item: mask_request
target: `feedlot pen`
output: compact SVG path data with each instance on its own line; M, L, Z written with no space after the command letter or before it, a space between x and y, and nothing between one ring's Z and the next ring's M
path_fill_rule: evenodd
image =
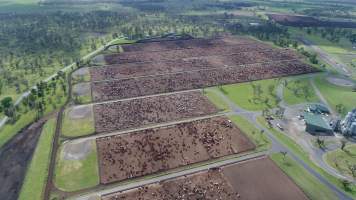
M96 140L101 188L110 184L123 183L130 179L153 175L158 175L162 172L170 172L175 169L182 168L253 150L255 146L243 132L225 116L211 117L221 111L216 107L199 91L189 91L219 85L228 84L300 74L318 72L315 68L301 61L299 56L290 50L274 48L268 45L249 38L222 37L213 39L198 39L163 41L121 45L122 53L103 55L107 66L89 68L92 101L96 102L93 106L95 133L104 134L95 136ZM305 195L269 159L265 158L190 175L131 190L103 196L102 200L121 199L129 200L144 199L175 199L187 195L195 195L192 199L248 199L254 195L264 195L270 199L306 199ZM266 178L277 179L278 186L268 184ZM261 171L265 177L260 181ZM155 128L149 127L155 124ZM116 131L121 131L119 135Z

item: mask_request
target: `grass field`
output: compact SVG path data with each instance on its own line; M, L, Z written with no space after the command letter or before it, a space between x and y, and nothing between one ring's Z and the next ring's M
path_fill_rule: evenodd
M74 108L69 108L65 110L63 120L62 128L61 132L63 136L68 137L75 137L93 134L95 132L94 119L93 114L92 107L87 108L90 109L90 113L87 115L80 118L76 118L74 119L70 117L69 112Z
M285 173L299 186L308 197L311 200L317 200L321 199L326 200L332 200L337 199L337 196L318 180L302 167L288 156L284 157L282 154L278 153L271 155L271 158L283 171Z
M341 104L345 107L345 110L340 113L340 114L344 115L348 112L355 108L356 104L355 105L356 99L356 92L353 92L351 88L340 87L332 84L328 82L325 78L321 76L314 79L316 85L324 97L336 112L336 105Z
M80 160L68 160L64 159L64 155L63 148L60 149L56 165L54 181L56 186L57 187L64 191L74 191L82 189L87 188L93 187L99 184L99 176L97 156L96 146L95 141L93 141L91 150L89 154L84 158Z
M267 79L269 80L264 80L251 82L247 83L242 83L222 86L220 87L214 87L224 93L228 98L242 108L248 110L255 111L262 110L266 108L273 108L277 105L276 96L275 98L276 92L276 88L279 82L278 79ZM252 84L259 88L260 93L254 95L254 91Z
M270 149L271 145L271 142L264 133L263 133L247 120L241 116L233 115L229 116L229 118L243 131L256 146L256 149L254 149L258 151L261 150L266 150Z
M356 165L356 145L349 145L345 147L344 151L340 149L334 150L336 151L329 152L324 156L324 160L331 166L337 170L341 173L348 176L353 177L352 174L351 168Z
M270 132L283 144L297 156L306 163L310 167L317 172L327 180L346 193L355 199L356 197L356 185L352 184L349 189L350 190L346 190L343 186L341 180L329 174L310 160L309 154L303 150L303 148L296 143L292 139L280 132L273 128L268 128L267 122L265 121L263 117L258 117L258 122L263 126L269 129Z
M27 171L25 179L20 193L19 200L34 200L43 199L43 193L47 179L49 165L52 148L52 141L55 133L56 119L57 118L53 118L46 122L44 126L39 140L30 165Z
M311 86L310 80L306 78L302 79L294 80L290 80L286 83L288 83L286 87L284 87L283 94L283 98L286 103L290 105L293 105L308 102L319 102L319 99L315 93L314 89Z
M221 110L224 111L228 111L230 110L229 105L214 92L214 89L216 92L216 89L212 88L207 88L209 89L204 89L204 95L207 96L210 101L217 107Z

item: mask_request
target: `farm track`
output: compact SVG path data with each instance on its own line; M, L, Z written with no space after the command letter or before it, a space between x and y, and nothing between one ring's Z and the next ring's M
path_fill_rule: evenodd
M51 192L55 190L56 190L56 188L54 184L54 174L56 162L57 154L60 144L59 140L61 133L61 129L63 120L63 116L65 109L66 106L71 102L72 96L72 83L71 85L72 77L72 72L70 72L67 77L68 77L68 97L66 102L60 109L57 116L56 126L55 133L52 145L53 147L51 153L50 165L49 165L47 181L44 194L44 199L46 200L50 200Z

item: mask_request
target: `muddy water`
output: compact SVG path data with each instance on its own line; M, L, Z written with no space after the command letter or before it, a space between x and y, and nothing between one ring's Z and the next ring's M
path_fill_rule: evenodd
M21 187L26 174L26 170L30 162L38 140L43 125L46 120L41 120L37 122L24 129L18 134L10 141L4 146L0 150L0 200L15 200L18 198Z

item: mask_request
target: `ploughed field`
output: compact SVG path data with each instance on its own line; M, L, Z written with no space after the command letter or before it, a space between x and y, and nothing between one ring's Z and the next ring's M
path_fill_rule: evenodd
M99 133L144 126L147 125L173 121L181 119L196 117L217 113L219 111L200 91L186 92L174 94L126 100L94 105L95 130Z
M124 53L105 55L105 59L109 66L90 68L91 79L92 95L94 101L104 101L116 99L122 99L155 94L202 88L216 85L250 81L269 78L315 72L318 70L300 61L298 56L290 50L273 48L268 45L246 38L240 38L226 37L215 39L196 39L141 43L123 46Z
M283 199L304 200L308 199L300 189L268 158L263 158L255 159L236 164L229 165L218 169L214 169L172 179L124 191L103 196L101 200L151 200L184 199L199 200L197 199L212 200L220 199L227 200L241 200L270 199L281 200Z
M239 153L254 149L255 145L226 117L216 117L214 118L205 119L158 128L147 129L119 135L100 138L96 140L98 149L100 168L99 166L101 183L105 184L142 176L183 166L225 156Z

